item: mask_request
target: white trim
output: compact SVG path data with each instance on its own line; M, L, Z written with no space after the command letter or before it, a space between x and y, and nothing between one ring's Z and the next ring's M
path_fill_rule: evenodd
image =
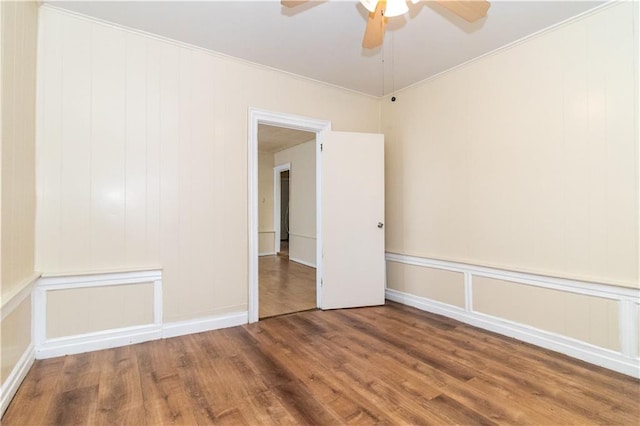
M285 171L291 171L291 163L285 163L274 167L273 166L274 182L274 197L273 201L274 217L273 215L275 233L274 246L274 252L276 253L280 252L280 243L282 230L281 229L281 178L280 174Z
M317 132L316 137L316 222L316 307L321 309L322 305L323 277L323 261L324 257L323 240L323 234L322 211L323 206L322 189L322 176L323 164L322 147L326 132L331 131L331 123L329 122L326 131Z
M201 318L165 324L162 328L162 338L168 338L226 328L246 324L248 321L248 313L244 311L220 315Z
M57 276L42 276L38 283L38 287L46 287L47 290L77 288L100 286L123 285L130 284L152 282L162 278L162 274L161 270L145 270L143 271L133 271L105 273L94 273L77 275Z
M29 297L31 297L34 286L40 275L39 273L35 273L26 280L7 296L2 301L2 305L0 309L1 312L0 317L2 321L9 315Z
M413 295L408 293L398 291L393 289L387 288L385 291L385 298L389 300L393 301L422 310L449 317L465 322L466 315L468 314L465 310L459 307L434 300Z
M322 265L321 210L321 161L320 148L325 132L331 130L331 121L313 119L282 113L271 112L250 107L248 115L248 137L247 141L248 177L247 181L248 189L248 237L248 321L251 323L259 320L258 255L258 170L257 147L258 143L257 136L258 124L264 124L271 125L316 133L316 182L317 192L316 197L317 225L316 229L317 235L316 243L317 249L316 288L318 307L321 300Z
M473 311L473 293L472 276L470 272L464 272L464 287L465 309L468 313L469 312Z
M271 256L276 255L276 252L259 252L258 255L260 257L267 256Z
M386 295L387 299L426 311L446 316L477 327L511 337L574 357L633 377L640 378L640 366L637 359L630 358L614 351L608 350L560 335L484 314L473 312L467 312L463 309L451 305L401 292L391 289L386 289Z
M158 339L162 337L161 327L155 324L148 324L150 325L137 326L114 329L46 340L46 341L36 347L36 359L45 359L55 357L82 353L130 345Z
M10 303L16 306L27 298L23 293L32 296L32 323L31 327L32 341L1 387L0 416L4 413L15 393L24 379L34 360L81 353L118 347L148 341L246 324L248 320L248 313L244 311L171 323L163 323L163 307L162 274L160 270L142 271L90 274L69 276L43 277L24 287ZM112 329L77 335L48 339L46 335L47 319L47 291L105 286L131 285L152 283L154 290L153 302L154 306L153 323L142 325ZM8 303L2 313L8 316L8 312Z
M621 352L626 356L633 358L638 358L638 336L639 306L638 302L630 300L621 300L619 303L619 328L621 348Z
M386 260L406 264L472 274L474 276L480 276L551 289L580 294L616 300L627 298L640 301L640 289L632 288L567 279L558 278L534 274L511 271L468 264L390 253L386 253Z
M80 347L82 352L109 348L152 339L155 331L161 328L163 317L162 270L145 270L139 271L104 273L63 276L41 277L38 281L33 293L33 333L34 343L38 356L55 356L64 355L67 347L75 348ZM47 339L47 292L56 290L144 284L151 283L153 287L153 324L107 330L99 332L53 339ZM41 355L41 352L47 354L54 355ZM134 340L127 343L129 338Z
M34 362L35 358L35 352L33 344L30 344L26 349L0 388L0 418L3 416L11 401L27 374Z
M46 319L47 302L46 291L37 284L36 285L32 294L32 321L33 343L35 347L38 347L44 343L46 339L46 325L47 317Z
M615 286L607 284L587 282L505 270L461 263L390 253L386 253L386 260L403 264L446 270L464 274L465 308L461 308L389 289L387 293L387 298L425 310L448 316L473 325L513 337L636 377L640 377L640 360L638 356L638 347L640 299L640 289ZM618 302L619 318L618 317L621 351L614 351L554 333L542 330L526 325L474 311L473 306L473 277L485 277L536 287L612 300Z
M309 267L316 268L316 264L315 266L313 263L300 259L293 257L289 257L289 260L295 262Z
M38 347L35 355L37 359L43 359L113 348L155 340L214 330L246 324L248 319L247 312L234 313L163 324L152 324L114 329L48 340Z

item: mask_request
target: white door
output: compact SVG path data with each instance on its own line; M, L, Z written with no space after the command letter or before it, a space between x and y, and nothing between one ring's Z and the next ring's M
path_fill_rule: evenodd
M323 260L321 309L331 309L385 304L385 264L384 251L385 247L384 214L384 135L338 132L327 132L322 141L322 228Z

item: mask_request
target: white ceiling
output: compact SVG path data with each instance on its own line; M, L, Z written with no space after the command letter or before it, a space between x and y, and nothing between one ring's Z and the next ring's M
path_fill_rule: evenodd
M282 7L277 0L255 1L133 1L71 1L45 0L45 3L191 44L257 63L372 95L379 96L407 86L596 7L605 2L568 0L562 1L516 1L494 0L487 16L478 22L470 24L435 4L424 2L413 5L409 2L410 12L404 16L389 19L384 46L370 51L360 47L368 13L357 1L335 1L313 2L293 8Z
M315 133L268 125L260 124L258 126L258 149L260 152L275 153L296 145L315 139Z

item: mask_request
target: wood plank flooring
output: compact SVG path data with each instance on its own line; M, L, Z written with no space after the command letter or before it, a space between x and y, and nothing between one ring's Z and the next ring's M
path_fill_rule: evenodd
M329 311L311 311L268 319L254 324L79 355L36 361L1 422L4 426L50 424L110 424L150 425L163 424L299 425L372 424L520 424L547 425L570 424L640 424L640 381L635 379L441 317L390 302L382 307Z
M316 269L289 260L288 255L279 256L260 256L259 261L259 317L264 318L316 308Z

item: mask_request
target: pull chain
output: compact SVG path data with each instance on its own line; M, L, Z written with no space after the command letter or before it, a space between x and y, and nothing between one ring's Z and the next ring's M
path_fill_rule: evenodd
M382 80L382 85L381 96L385 96L385 51L384 42L383 42L381 50L381 55L382 59L381 60Z

